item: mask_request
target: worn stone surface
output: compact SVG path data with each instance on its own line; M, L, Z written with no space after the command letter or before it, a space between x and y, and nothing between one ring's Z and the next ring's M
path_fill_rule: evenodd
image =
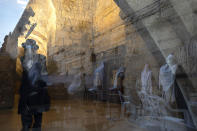
M134 131L146 131L146 129L142 129L137 125L133 123L127 122L129 121L125 118L127 117L121 118L121 110L120 104L113 104L107 105L107 103L99 102L88 101L84 101L77 99L72 99L68 100L53 100L51 104L51 110L48 112L43 114L43 118L42 129L44 131L68 131L66 130L73 131L118 131L122 130L127 131L133 130ZM0 115L1 119L0 120L1 130L6 131L20 131L22 127L21 126L20 116L17 113L17 103L18 97L16 97L15 105L13 109L7 110L0 110Z
M48 91L51 98L54 99L67 99L68 97L67 89L65 84L63 83L58 83L60 84L55 84L51 86L48 87Z

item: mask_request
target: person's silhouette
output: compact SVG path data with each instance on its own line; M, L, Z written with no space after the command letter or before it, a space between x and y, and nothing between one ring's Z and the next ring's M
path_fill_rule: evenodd
M39 47L38 46L34 40L30 39L29 38L26 42L22 44L22 45L24 49L24 56L21 57L21 62L23 70L22 80L20 90L19 89L20 98L18 108L18 113L21 114L22 126L23 126L22 131L29 131L33 124L33 127L32 131L41 131L42 116L42 112L48 111L49 109L50 103L50 99L46 88L46 83L42 78L43 75L47 75L46 66L46 57L42 55L36 53ZM34 123L33 123L33 119L34 119Z

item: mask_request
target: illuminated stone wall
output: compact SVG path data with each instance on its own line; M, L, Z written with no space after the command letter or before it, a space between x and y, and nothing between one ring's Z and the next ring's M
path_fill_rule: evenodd
M36 41L39 46L39 48L38 53L42 54L46 56L47 56L47 45L51 43L49 42L54 42L54 33L56 29L56 11L54 7L53 2L52 0L41 0L43 1L37 0L30 0L30 1L27 7L25 8L32 8L33 11L35 15L34 16L29 18L29 23L25 25L26 29L23 33L18 39L18 45L20 49L22 43L25 42L25 38L28 33L29 30L31 30L32 25L36 24L35 28L33 29L31 33L28 37L28 39L32 39L36 40Z
M67 73L72 74L77 72L75 71L83 70L86 65L84 65L89 63L85 62L88 58L89 47L91 42L92 36L92 28L93 10L94 12L93 5L93 0L76 0L78 1L72 0L59 0L58 2L54 2L54 4L56 11L56 22L55 41L54 43L48 44L48 50L49 62L56 63L57 68L57 72L60 74L65 74Z
M37 52L46 56L49 64L49 72L63 74L72 72L74 73L79 70L84 69L84 63L90 64L87 62L82 62L90 57L88 52L92 37L92 26L94 6L93 0L86 1L82 0L74 1L76 0L59 0L58 2L54 0L30 0L23 14L11 36L6 49L13 58L19 57L23 54L23 50L20 45L26 40L26 36L29 34L28 38L36 40L36 41L40 48ZM17 71L21 72L20 60L17 58ZM34 26L36 28L31 28ZM54 71L54 66L56 68Z
M125 39L125 30L124 21L122 21L119 15L120 11L120 8L115 4L113 0L103 1L105 0L97 0L96 3L96 7L94 15L94 40L95 38L94 43L95 52L98 52L110 49L122 44Z
M54 43L54 39L56 27L56 15L54 6L52 0L41 0L43 1L37 0L30 0L24 12L14 30L11 34L8 40L8 43L6 47L6 51L8 52L12 59L15 59L16 63L16 70L20 75L22 70L19 58L23 55L23 49L21 46L22 43L26 41L26 39L33 39L38 43L39 47L38 53L48 56L47 45L51 43L50 42Z

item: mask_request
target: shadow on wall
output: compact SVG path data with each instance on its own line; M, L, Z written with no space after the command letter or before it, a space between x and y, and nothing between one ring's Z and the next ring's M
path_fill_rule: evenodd
M17 38L18 37L21 35L25 35L22 33L25 33L23 32L27 30L25 26L26 25L28 24L29 26L30 24L29 18L35 16L35 13L31 7L27 8L26 8L19 22L16 27L17 27L15 30L18 34Z
M1 81L0 88L0 108L9 108L13 107L14 96L14 92L16 92L16 81L21 78L16 74L16 60L12 58L6 50L7 46L8 43L11 35L11 32L10 34L5 36L4 41L4 42L1 49L0 50L0 77Z

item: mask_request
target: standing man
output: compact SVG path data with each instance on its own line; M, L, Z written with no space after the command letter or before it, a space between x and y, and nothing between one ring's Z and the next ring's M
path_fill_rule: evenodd
M42 79L47 75L46 64L46 57L42 55L36 53L40 46L36 45L36 41L31 39L27 39L25 43L21 44L24 49L24 56L21 57L21 62L23 70L21 86L19 91L20 97L18 108L18 113L21 114L22 126L23 126L22 131L29 131L32 126L33 126L32 131L41 131L42 116L42 112L48 111L50 106L50 98L47 91L46 86L46 82Z

